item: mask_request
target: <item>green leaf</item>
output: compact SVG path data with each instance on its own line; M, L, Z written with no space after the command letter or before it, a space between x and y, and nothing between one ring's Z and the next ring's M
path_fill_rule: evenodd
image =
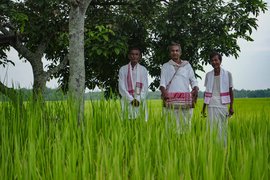
M114 51L118 56L120 53L120 49L119 48L115 48Z
M102 50L101 49L97 49L97 54L100 55L102 54Z
M109 39L108 35L102 34L104 35L102 35L104 40L108 42L109 40Z

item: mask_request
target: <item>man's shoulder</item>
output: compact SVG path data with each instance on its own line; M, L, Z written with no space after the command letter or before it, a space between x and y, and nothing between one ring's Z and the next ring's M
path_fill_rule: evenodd
M229 71L227 71L229 78L232 78L232 73Z
M125 65L121 66L118 72L119 72L119 74L123 73L127 73L128 65Z
M208 75L213 74L214 70L210 70L212 71L208 71L206 74L206 76L210 76Z
M128 64L121 66L120 69L124 69L128 67Z
M230 74L232 73L228 70L223 68L223 70L229 74Z
M223 68L221 69L226 73L230 75L232 75L231 72Z
M147 68L143 65L139 64L141 67L142 68L146 69Z
M183 66L184 67L192 68L192 67L188 60L182 60Z
M165 67L170 66L172 65L168 62L170 61L165 62L162 66Z

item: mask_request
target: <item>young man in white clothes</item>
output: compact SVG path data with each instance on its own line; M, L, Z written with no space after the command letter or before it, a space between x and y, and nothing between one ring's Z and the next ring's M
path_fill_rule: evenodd
M215 126L216 127L220 138L223 138L226 144L228 116L229 117L234 114L233 103L234 98L233 95L233 85L232 74L221 67L222 57L218 52L214 52L210 54L210 62L213 68L213 70L207 73L205 80L205 84L206 89L204 95L204 103L202 111L202 115L206 117L205 109L207 104L208 108L208 124L210 127L211 132ZM229 104L229 109L227 108Z
M165 111L168 115L174 115L170 117L177 119L176 120L177 131L182 131L184 126L190 128L191 126L191 120L193 112L194 104L196 102L198 94L198 83L195 77L194 71L188 61L180 59L182 53L181 49L181 45L177 43L172 43L169 47L169 51L171 59L162 66L161 73L160 85L161 95L164 103Z
M121 106L124 117L124 119L126 114L128 115L128 119L136 119L140 115L144 116L144 117L147 122L148 116L146 98L148 90L148 73L145 67L139 64L140 61L142 56L140 49L136 47L134 47L129 50L128 58L130 62L126 65L122 66L119 71L119 82L118 86L119 88L119 92L121 96ZM144 112L143 115L139 113Z

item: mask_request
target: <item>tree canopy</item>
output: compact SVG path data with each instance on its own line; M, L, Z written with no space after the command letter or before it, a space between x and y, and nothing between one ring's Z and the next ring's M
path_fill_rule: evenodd
M66 62L63 58L58 57L53 59L52 64L56 63L58 64L48 70L44 66L42 60L43 56L48 57L54 51L58 51L58 49L51 47L57 47L58 44L61 44L61 40L59 37L60 32L62 33L68 30L67 26L68 22L68 17L64 9L66 8L64 4L59 1L51 0L45 0L35 1L31 0L19 1L5 0L5 2L0 5L0 30L1 34L0 39L1 49L1 53L4 58L1 62L4 65L14 60L8 60L6 56L7 51L12 47L18 52L20 59L23 59L29 62L32 67L34 80L33 87L34 94L38 94L43 92L46 83L52 76L57 71L65 66ZM4 93L10 89L6 87L7 88L1 88L1 92ZM63 12L60 16L58 12ZM1 86L4 87L4 86L1 82Z
M149 1L129 0L92 0L86 12L84 31L84 47L86 78L85 86L92 90L96 86L107 91L117 92L117 77L119 68L128 62L126 54L129 46L137 46L141 48L144 55L142 63L146 66L154 80L150 87L153 91L158 87L159 83L160 68L162 64L169 60L167 46L172 41L180 42L183 52L182 59L188 59L195 71L203 71L204 65L208 64L208 54L215 49L224 55L237 57L240 50L237 40L241 38L249 41L253 41L250 36L253 30L257 28L257 18L260 13L265 11L267 7L265 2L261 0L252 1L244 0L225 1L221 0L204 0L200 1L194 0L183 1L153 0ZM69 51L68 26L70 6L65 0L32 0L20 1L5 0L0 5L0 40L1 44L0 55L0 66L13 61L7 59L6 53L9 48L14 46L14 41L19 42L31 52L46 58L52 63L47 67L49 71L41 70L48 73L43 74L46 80L53 77L58 77L63 90L68 90L69 65L59 68L59 63L64 61ZM31 56L27 56L16 48L20 55L31 63L40 62L42 58L35 58L31 61ZM33 68L34 74L37 68Z
M209 54L213 51L217 51L226 56L233 56L237 59L240 48L236 41L240 38L244 39L248 41L252 41L251 34L254 29L257 29L257 17L262 10L263 13L266 9L266 4L262 1L233 0L235 1L207 0L198 1L194 0L187 1L171 1L164 7L162 11L153 23L153 29L152 34L153 38L152 44L153 55L150 61L150 65L148 68L151 75L156 78L151 86L152 90L158 86L160 70L159 66L168 60L167 54L167 45L172 41L176 41L181 44L183 53L181 58L186 59L190 62L195 71L203 71L203 67L209 63Z

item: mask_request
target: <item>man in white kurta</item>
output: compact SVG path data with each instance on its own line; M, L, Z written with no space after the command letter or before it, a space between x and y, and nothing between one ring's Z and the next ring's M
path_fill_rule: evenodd
M205 84L204 84L207 89L205 93L205 103L208 104L208 110L209 118L211 126L213 125L213 121L225 121L227 118L229 114L228 109L228 104L230 104L230 97L229 88L232 88L233 86L232 76L230 72L225 70L221 68L221 75L214 76L214 70L207 73L205 80ZM225 87L223 88L222 86L226 85L224 84L227 83L226 88ZM221 86L223 90L224 89L222 93Z
M176 118L176 125L178 130L182 131L182 127L186 127L190 128L191 124L191 120L193 112L193 108L192 104L196 101L198 93L198 83L195 77L194 71L188 61L182 60L180 59L181 53L181 48L180 44L171 44L169 47L170 51L170 55L172 59L163 65L161 71L160 88L165 105L165 112L172 118ZM191 92L190 86L193 90Z
M123 118L128 117L128 119L135 119L139 117L140 115L147 121L148 117L146 99L147 94L148 90L148 73L145 67L139 64L139 62L141 58L141 53L139 49L138 48L134 48L132 49L131 49L128 56L130 61L127 65L122 66L119 71L119 82L118 86L119 88L119 92L121 96L121 106L123 114Z
M208 125L211 131L216 128L220 138L223 139L226 145L227 134L227 130L228 122L227 120L229 116L233 115L234 112L233 107L233 89L232 91L233 85L232 74L228 71L222 68L221 67L222 57L218 52L213 52L210 56L210 62L214 69L206 74L205 85L206 89L204 95L204 103L202 113L205 114L205 108L208 104ZM230 107L228 112L228 104Z

